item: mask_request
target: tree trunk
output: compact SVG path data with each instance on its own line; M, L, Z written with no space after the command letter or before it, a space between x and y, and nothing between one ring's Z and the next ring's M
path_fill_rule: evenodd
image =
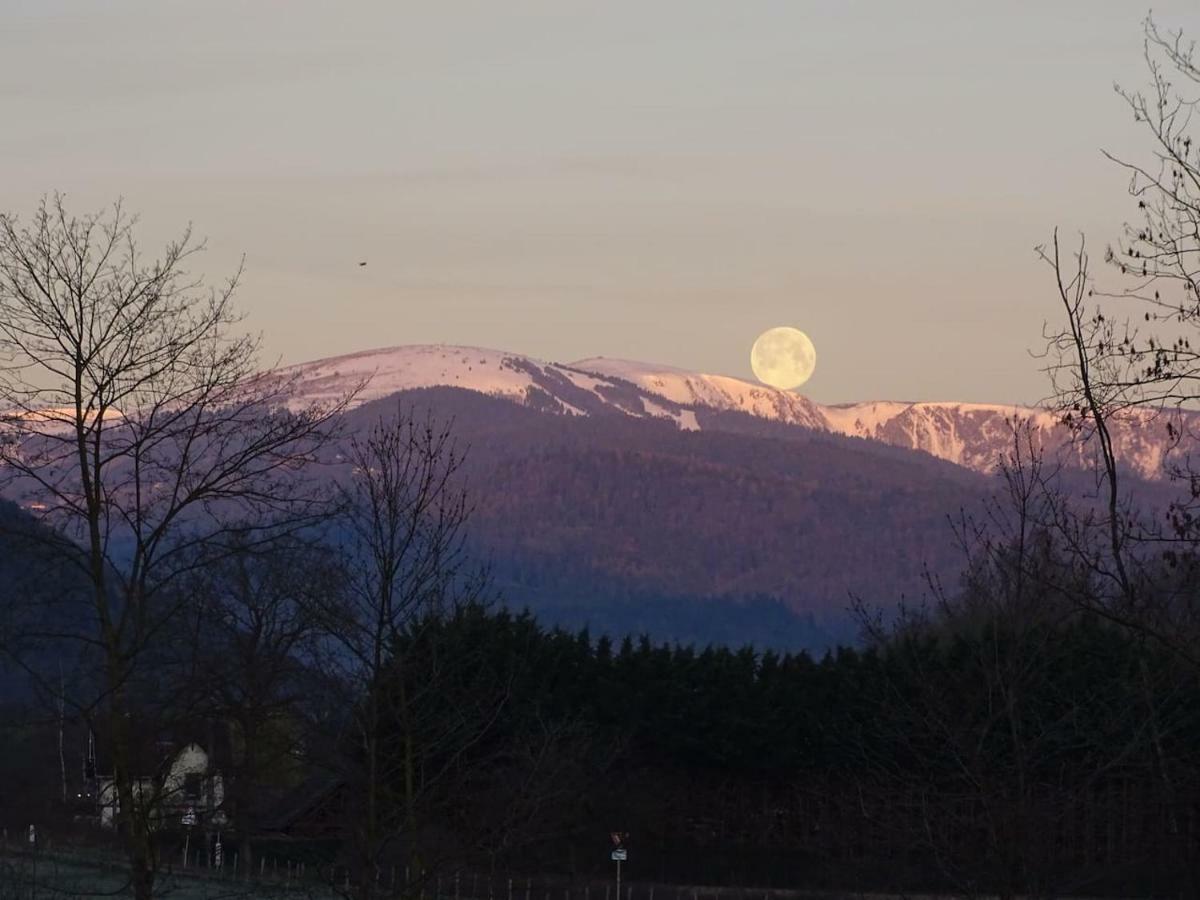
M112 746L114 765L114 784L120 808L120 826L130 866L130 878L135 900L152 900L156 866L147 812L143 805L144 801L135 791L131 764L129 725L119 700L121 693L117 690L110 708L110 722L112 729Z
M257 750L258 730L251 716L242 726L244 749L244 757L241 776L236 779L234 786L236 801L234 813L237 817L236 825L241 835L239 854L241 866L248 872L252 870L254 860L252 845L252 841L256 826L252 792L258 778L258 755Z
M362 834L360 883L357 887L357 896L363 900L371 900L374 893L378 848L378 806L380 790L378 764L378 734L379 730L378 689L377 684L372 684L369 689L366 736L367 767L365 791L366 806Z

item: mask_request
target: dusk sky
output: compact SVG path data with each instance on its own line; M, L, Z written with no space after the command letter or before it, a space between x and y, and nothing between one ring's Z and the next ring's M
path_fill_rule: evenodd
M0 0L0 208L28 216L43 193L62 189L75 209L93 209L120 196L142 216L148 250L191 220L211 249L198 266L215 281L247 258L240 301L274 361L295 362L386 345L441 342L498 348L562 362L604 354L750 378L749 349L762 330L783 324L806 330L818 350L817 372L801 391L821 401L910 398L1033 403L1048 392L1036 358L1044 320L1057 314L1049 274L1032 252L1059 225L1070 242L1085 230L1098 258L1131 209L1125 178L1099 151L1144 160L1150 149L1112 85L1143 85L1141 4L1116 0L673 2L299 2L109 3ZM1154 5L1159 25L1200 34L1196 0L1169 0Z

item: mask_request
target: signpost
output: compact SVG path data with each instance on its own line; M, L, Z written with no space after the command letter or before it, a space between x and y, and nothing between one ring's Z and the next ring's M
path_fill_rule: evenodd
M616 864L616 896L615 900L620 900L621 896L621 870L622 862L627 861L627 850L626 843L628 839L628 833L622 832L611 832L610 836L613 846L610 857Z
M185 842L183 850L183 864L186 868L188 861L188 855L190 844L190 835L193 826L197 824L197 817L194 807L189 806L184 809L181 819L181 823L186 827L185 838Z

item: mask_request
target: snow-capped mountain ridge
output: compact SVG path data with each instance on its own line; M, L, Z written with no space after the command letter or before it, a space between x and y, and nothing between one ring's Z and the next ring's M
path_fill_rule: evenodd
M829 430L820 406L802 395L727 376L698 373L680 369L601 357L582 360L572 363L572 368L593 372L632 383L642 390L686 407L705 407L722 410L736 410L769 419L820 430Z
M572 415L589 415L605 410L638 416L670 419L683 428L695 428L695 419L665 398L646 395L625 382L573 366L544 362L526 356L483 348L440 345L410 345L343 355L288 367L278 374L291 380L297 402L336 401L353 392L352 406L388 397L400 391L440 386L459 387L553 412Z
M599 357L563 364L490 349L441 345L412 345L355 353L293 366L281 373L292 378L297 402L337 399L356 389L356 405L406 390L442 386L457 387L511 400L543 411L567 415L613 414L670 420L680 429L701 429L706 412L734 411L803 428L859 437L924 452L976 471L990 472L1013 445L1013 423L1028 425L1043 446L1053 449L1069 462L1082 464L1088 450L1071 444L1070 435L1051 410L1002 404L873 401L821 406L799 394L727 376L692 372L674 367ZM1138 413L1121 424L1114 435L1121 457L1143 477L1162 477L1164 459L1170 444L1165 425L1151 413Z

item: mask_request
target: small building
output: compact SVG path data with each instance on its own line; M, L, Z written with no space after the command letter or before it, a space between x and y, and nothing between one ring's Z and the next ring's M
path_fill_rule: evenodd
M224 780L207 753L198 743L191 742L168 754L159 772L137 778L132 786L138 804L145 806L155 827L169 829L186 826L221 827L227 824ZM97 799L101 827L114 828L121 813L120 802L112 776L100 776L97 785Z

